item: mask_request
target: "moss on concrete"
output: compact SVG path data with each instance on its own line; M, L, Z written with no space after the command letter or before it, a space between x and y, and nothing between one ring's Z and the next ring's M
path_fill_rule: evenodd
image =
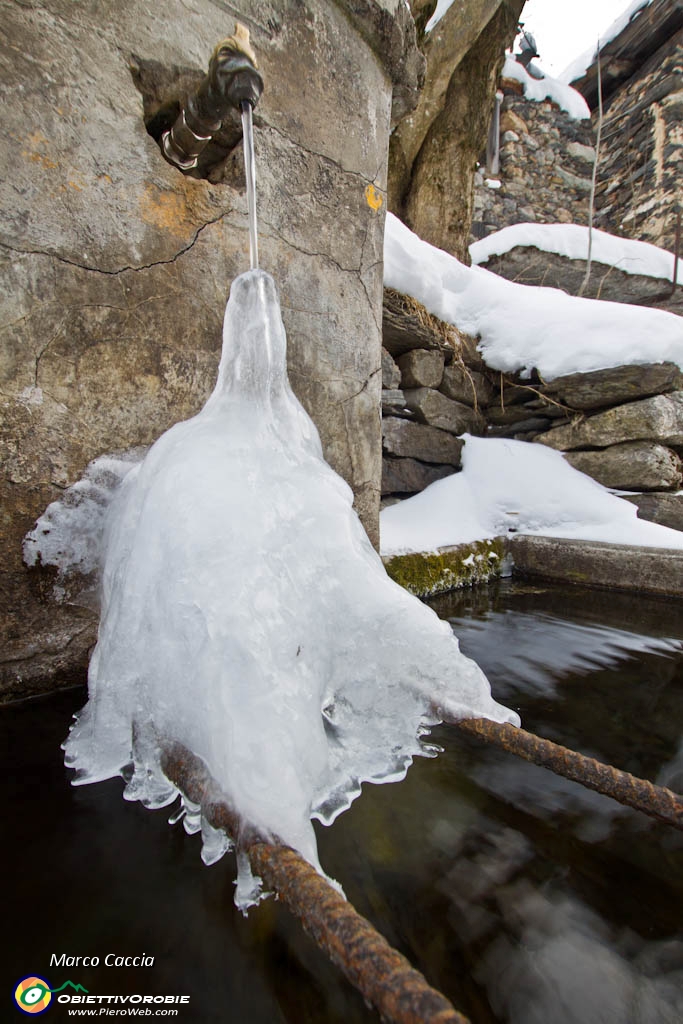
M385 567L391 578L416 596L427 597L454 589L488 581L501 574L501 565L506 552L503 537L439 549L434 552L397 555L385 560Z

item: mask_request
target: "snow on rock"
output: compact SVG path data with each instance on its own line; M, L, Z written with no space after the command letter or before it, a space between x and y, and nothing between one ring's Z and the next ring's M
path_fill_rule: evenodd
M582 78L586 71L590 66L597 55L598 44L601 50L610 42L617 37L629 23L642 9L650 4L652 0L633 0L628 7L606 30L595 45L585 51L572 61L559 77L559 82L567 84Z
M453 4L453 0L437 0L436 7L431 17L425 27L425 32L428 33L438 24Z
M168 430L122 481L109 512L100 631L89 673L89 700L65 743L66 763L77 770L76 785L127 774L126 798L157 808L175 800L177 792L160 771L159 746L166 738L179 741L202 758L238 813L259 830L296 848L320 871L311 816L328 824L358 796L363 781L390 782L403 777L413 756L433 752L421 739L440 710L456 717L479 715L517 723L519 717L493 701L485 675L460 651L448 624L389 579L352 508L352 491L324 461L316 428L292 392L286 375L286 342L274 280L262 271L252 271L234 281L225 315L223 351L216 388L199 415ZM187 806L186 829L203 833L205 862L213 862L227 850L228 840L201 820L201 808ZM242 856L235 902L244 909L259 898L258 889Z
M522 223L503 228L472 244L469 248L472 262L476 265L486 262L491 256L505 254L517 246L530 247L572 259L587 260L589 227L571 224L550 224ZM592 261L614 267L628 274L648 276L672 281L675 258L674 254L649 243L615 236L601 230L593 229L592 248ZM683 284L683 261L680 262L677 275L677 284Z
M659 310L570 296L556 289L526 286L507 281L480 267L466 267L454 257L420 239L390 213L386 223L384 251L384 284L417 299L434 315L481 339L479 349L491 369L528 375L535 367L546 381L562 375L623 365L671 361L683 367L683 320L674 314Z
M683 549L683 533L639 519L634 505L615 496L600 484L569 466L560 453L527 442L465 436L461 472L434 483L418 495L386 508L381 514L381 553L386 556L412 552L430 552L442 547L491 538L510 532L638 545Z
M522 85L525 97L529 100L540 102L547 99L553 101L572 118L578 120L590 118L590 110L583 96L576 90L569 85L544 73L537 65L533 67L544 75L538 79L529 74L522 64L515 59L511 54L507 54L501 77L515 80Z

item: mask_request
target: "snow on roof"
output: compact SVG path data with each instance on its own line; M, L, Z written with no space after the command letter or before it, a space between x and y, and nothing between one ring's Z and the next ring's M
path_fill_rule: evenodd
M527 99L541 102L546 99L553 101L574 119L587 119L591 116L589 107L582 95L569 85L544 73L544 77L539 79L532 77L522 65L511 54L507 54L501 77L517 80L523 87L524 94ZM537 65L533 66L540 71Z
M623 365L673 361L683 368L683 319L667 311L570 296L556 289L527 286L511 282L479 267L466 267L455 258L420 239L393 215L387 214L384 248L384 284L418 300L434 315L481 339L478 348L489 367L505 372L519 371L528 376L535 367L546 381L565 374Z
M570 224L547 224L523 223L506 227L472 244L469 249L473 264L485 263L491 256L505 254L517 246L530 247L574 259L587 259L588 241L588 227ZM641 275L672 281L675 258L673 253L646 242L622 238L593 228L592 261L614 267L628 274ZM677 276L677 284L683 284L683 261L680 261Z
M507 534L510 529L520 533L666 548L683 548L683 532L638 519L636 506L613 495L604 487L571 467L560 453L540 445L506 439L480 438L465 435L461 472L436 482L419 494L383 510L381 514L381 555L433 551L440 547L461 544Z
M633 0L628 7L605 31L596 42L596 44L575 58L561 74L558 80L562 83L568 84L581 78L596 58L599 46L601 51L610 42L617 37L637 13L650 4L652 0Z

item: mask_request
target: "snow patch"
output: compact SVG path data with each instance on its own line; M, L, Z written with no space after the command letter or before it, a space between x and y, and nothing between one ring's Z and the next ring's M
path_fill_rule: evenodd
M553 101L572 118L578 120L589 119L591 115L589 107L582 95L569 85L544 73L537 65L533 65L544 77L538 78L532 77L524 67L511 54L507 54L501 77L518 81L522 85L525 99L542 102L547 99Z
M571 467L560 453L540 445L505 439L481 438L465 435L466 442L462 452L462 471L432 484L421 493L384 509L381 514L381 548L383 556L420 552L432 552L441 547L488 539L511 532L644 546L683 549L683 532L638 519L636 506L613 495L603 486Z
M387 214L384 248L384 284L419 300L432 314L480 339L479 349L490 368L529 375L534 368L548 381L562 375L623 365L670 361L683 367L683 320L674 314L661 310L570 296L556 289L526 286L510 282L480 267L466 267L454 257L421 240L393 215Z
M587 226L568 224L549 224L521 223L504 228L472 244L469 248L472 262L476 265L486 262L491 256L507 253L517 246L530 247L574 259L587 260L589 230ZM618 237L597 229L593 229L592 248L592 261L614 267L628 274L647 276L672 281L675 258L674 254L649 243ZM677 275L677 284L683 284L683 261L680 262Z

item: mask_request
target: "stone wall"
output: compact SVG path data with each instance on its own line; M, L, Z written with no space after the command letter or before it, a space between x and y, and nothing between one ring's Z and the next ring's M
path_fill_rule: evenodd
M382 492L384 504L420 491L433 482L459 470L463 432L540 443L564 452L569 464L610 488L634 492L642 517L676 526L683 523L683 502L677 493L683 481L683 374L675 364L630 365L560 377L550 382L497 373L486 366L476 350L476 340L438 322L411 299L385 289L382 368L383 450Z
M452 474L460 468L460 457L463 441L457 436L465 432L483 434L485 422L480 410L492 400L493 390L476 349L475 340L433 317L415 301L385 288L383 324L382 379L382 495L385 500L417 493L433 482Z
M88 461L103 453L149 444L173 423L197 412L213 386L220 351L222 315L232 279L248 267L248 239L241 151L234 149L205 179L186 177L164 161L144 122L162 100L170 101L202 76L215 43L232 32L237 13L249 28L267 86L255 117L261 263L278 281L288 336L291 383L320 429L327 458L355 489L357 506L371 536L376 538L380 474L380 319L387 150L394 95L402 113L415 102L421 61L408 8L394 0L348 4L343 0L238 0L229 7L218 0L172 0L156 6L136 0L99 1L46 0L38 5L0 0L3 30L0 46L5 116L0 175L0 296L3 338L0 362L3 461L0 531L0 695L13 696L71 682L82 669L97 626L92 612L71 603L55 604L51 578L45 570L28 572L22 563L22 538L46 505L82 476Z
M610 232L649 242L673 251L675 244L676 212L682 201L683 131L683 29L649 59L613 97L604 116L603 133L604 143L599 160L595 226Z
M496 176L489 175L482 165L475 175L474 209L471 240L484 237L506 226L525 222L586 224L588 219L588 202L593 164L595 157L593 129L589 120L575 120L548 99L540 103L521 96L519 83L504 78L500 86L503 93L500 124L500 170Z

